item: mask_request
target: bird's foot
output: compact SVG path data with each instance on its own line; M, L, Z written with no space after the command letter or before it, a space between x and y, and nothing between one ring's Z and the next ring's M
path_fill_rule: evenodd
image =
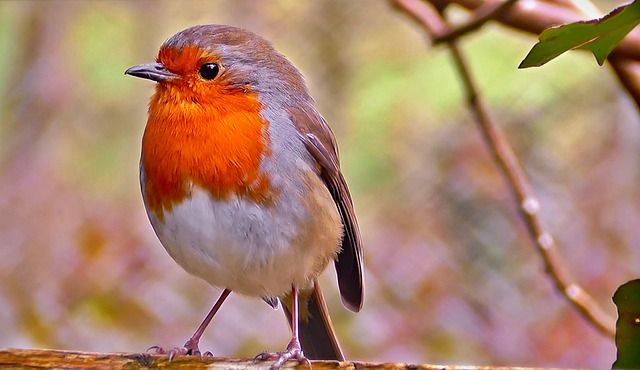
M264 361L275 360L274 364L270 366L269 370L279 370L286 361L291 360L296 360L302 363L310 364L310 362L304 355L299 342L297 341L291 341L285 350L280 352L275 353L263 352L257 355L253 360L259 360Z
M172 361L176 355L181 355L203 357L213 357L213 354L209 351L204 352L206 353L201 353L199 349L198 342L191 339L189 339L182 348L175 347L168 350L158 346L154 346L150 347L147 351L155 351L156 354L161 354L168 355L169 361Z

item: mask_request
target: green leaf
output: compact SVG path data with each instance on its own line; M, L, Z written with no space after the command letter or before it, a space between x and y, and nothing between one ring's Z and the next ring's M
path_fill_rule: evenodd
M543 65L567 51L579 48L591 51L594 55L599 65L603 64L607 57L619 43L634 27L640 23L640 0L635 0L633 3L619 7L603 17L598 19L577 22L547 29L539 36L539 41L531 50L519 66L519 68L537 67Z
M619 287L613 296L613 300L617 307L618 311L618 319L616 323L616 334L615 341L617 349L617 359L613 365L612 369L640 369L640 279L636 279L628 282Z

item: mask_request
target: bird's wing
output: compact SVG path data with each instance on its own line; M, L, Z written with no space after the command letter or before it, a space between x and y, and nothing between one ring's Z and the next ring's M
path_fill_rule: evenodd
M346 307L355 312L359 311L362 307L364 290L363 286L362 243L351 197L345 180L340 170L337 147L333 133L327 123L314 108L310 107L306 109L299 108L290 111L293 122L300 132L307 149L320 168L320 175L338 208L344 228L344 236L342 242L342 247L335 261L338 282L342 300Z

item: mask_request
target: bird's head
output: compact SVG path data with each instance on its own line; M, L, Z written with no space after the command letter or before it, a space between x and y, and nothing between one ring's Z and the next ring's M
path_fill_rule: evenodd
M219 103L219 99L231 95L240 95L255 94L286 105L291 96L307 100L308 95L303 78L296 68L285 58L274 49L270 43L261 37L244 29L223 25L199 25L184 30L171 37L161 46L155 63L143 64L129 68L125 74L158 82L156 93L163 97L184 102L188 101L200 104Z

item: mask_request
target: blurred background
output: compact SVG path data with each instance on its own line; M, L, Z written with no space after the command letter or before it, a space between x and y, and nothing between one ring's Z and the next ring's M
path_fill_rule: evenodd
M0 1L0 347L28 347L94 351L142 352L152 345L181 346L196 328L220 292L184 272L164 251L148 223L139 192L138 169L140 141L154 84L122 75L129 66L153 61L162 41L184 28L200 23L224 23L244 27L265 36L303 72L321 111L337 135L344 172L352 192L365 244L366 301L360 314L349 313L340 304L332 266L323 276L323 288L349 360L454 364L609 368L615 359L615 345L580 318L553 289L515 211L514 203L464 104L460 85L445 48L428 47L420 30L381 0L254 1L250 0L206 1ZM613 315L615 310L610 298L618 285L637 277L640 267L640 128L637 112L607 67L598 68L592 55L570 52L540 69L515 69L537 39L492 24L461 42L483 91L532 180L541 203L543 217L578 281ZM262 350L282 350L290 337L282 312L274 311L261 301L232 295L203 337L201 348L222 356L251 357ZM618 3L599 2L600 9L608 11Z

